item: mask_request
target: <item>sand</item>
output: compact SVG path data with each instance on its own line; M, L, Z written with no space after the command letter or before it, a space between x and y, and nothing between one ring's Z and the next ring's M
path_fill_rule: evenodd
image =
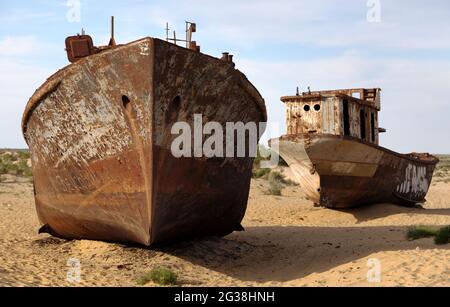
M37 234L39 224L35 213L32 184L28 182L15 182L0 183L0 286L137 286L137 280L141 275L158 266L169 267L178 274L180 286L419 286L450 286L450 245L436 246L431 238L411 242L406 239L407 228L416 225L450 225L450 183L438 182L432 186L425 209L405 208L388 204L381 204L353 210L335 211L315 207L303 197L299 187L287 187L279 197L265 195L267 180L253 180L248 211L243 224L247 231L232 234L225 238L209 238L149 249L94 241L68 241ZM66 275L71 272L67 261L73 258L80 261L80 282L69 282ZM381 282L367 281L370 260L380 264Z

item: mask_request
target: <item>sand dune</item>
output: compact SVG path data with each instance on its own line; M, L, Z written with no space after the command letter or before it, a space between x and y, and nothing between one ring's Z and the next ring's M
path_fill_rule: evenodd
M253 180L248 212L244 221L245 232L235 233L223 239L209 238L147 249L93 241L68 241L37 234L39 224L35 213L32 187L31 183L0 183L0 286L136 286L138 277L153 268L162 265L172 268L179 276L179 284L185 286L418 286L450 286L450 246L436 246L431 238L410 242L405 237L408 227L414 225L450 225L450 184L442 182L433 185L425 209L414 209L382 204L354 210L336 211L315 207L304 199L298 186L286 188L280 197L265 195L267 180ZM73 257L81 262L81 283L67 282L68 262ZM381 266L381 283L368 283L368 259L379 259Z

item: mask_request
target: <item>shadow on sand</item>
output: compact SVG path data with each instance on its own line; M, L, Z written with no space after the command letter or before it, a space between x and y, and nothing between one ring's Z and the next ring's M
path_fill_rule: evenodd
M353 227L349 228L305 227L249 227L246 232L234 234L223 239L210 239L177 244L170 247L161 248L160 250L195 264L227 275L242 281L257 282L286 282L302 278L311 274L324 272L347 263L352 263L375 253L388 251L415 250L419 243L406 240L406 227ZM419 242L422 249L429 249L438 248L429 240L423 240ZM362 279L367 269L364 264L359 266L355 263L355 269L361 269ZM445 246L440 248L449 248Z
M450 216L450 208L440 209L431 209L424 207L419 206L415 207L407 207L391 204L377 204L358 208L342 210L338 210L338 211L353 215L357 219L358 223L361 223L391 216L401 214L427 215L432 216Z

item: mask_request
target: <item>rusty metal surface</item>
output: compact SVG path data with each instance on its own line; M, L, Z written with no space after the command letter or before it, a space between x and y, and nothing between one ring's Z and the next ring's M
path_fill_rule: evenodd
M411 205L424 202L426 195L431 184L434 170L439 160L428 154L416 154L402 155L376 145L367 143L355 138L331 135L292 135L280 138L279 153L290 166L309 199L316 203L329 208L346 208L378 203L391 203L405 205ZM306 162L298 163L298 157L301 152L306 152Z
M74 63L79 60L83 58L94 54L97 52L94 46L93 41L91 37L87 35L79 35L75 36L67 37L65 42L67 55L69 62Z
M307 93L297 96L282 97L281 100L285 103L286 107L287 134L308 134L312 133L323 134L344 135L363 139L368 142L375 144L379 144L379 134L381 133L379 129L378 111L380 110L380 89L350 89L346 90L324 91ZM351 96L356 92L362 99ZM345 111L344 102L347 104L347 111ZM347 120L343 113L348 112ZM363 122L364 130L361 129L361 122ZM361 113L365 115L361 121ZM346 120L348 124L346 129Z
M165 60L155 62L154 70L155 84L166 84L155 89L154 144L155 148L154 171L155 181L153 195L154 199L153 214L155 218L152 225L153 241L177 239L181 228L185 235L193 236L208 233L212 235L223 235L238 229L246 209L250 184L253 158L240 158L232 159L220 158L174 159L169 150L174 137L170 133L170 126L177 121L193 123L193 114L202 114L204 122L220 122L224 128L226 122L259 122L267 120L264 102L257 91L246 78L231 65L209 56L200 56L195 52L184 52L183 48L155 39L156 58ZM180 97L179 104L173 104L176 97ZM180 78L185 73L188 77Z
M212 57L152 38L147 38L122 46L118 46L82 59L53 75L30 99L23 116L23 131L31 151L36 190L35 200L39 219L53 233L66 238L98 239L108 241L133 242L145 245L199 235L224 235L238 229L246 208L253 158L222 159L190 158L176 160L169 151L173 137L169 131L174 120L191 122L194 113L203 113L207 120L222 122L259 122L267 119L264 101L257 91L243 75L229 64ZM181 97L181 102L175 109L172 104L176 96Z
M315 203L332 208L345 208L381 202L387 202L401 204L413 204L423 202L428 191L438 159L428 154L416 154L402 155L379 146L379 133L387 131L378 125L378 113L381 109L380 89L350 89L310 92L281 98L286 106L287 129L288 135L280 138L280 148L273 147L286 161L302 187L306 196Z

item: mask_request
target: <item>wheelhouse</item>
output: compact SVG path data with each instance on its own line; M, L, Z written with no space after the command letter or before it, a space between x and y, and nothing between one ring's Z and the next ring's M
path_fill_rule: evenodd
M298 134L328 134L346 136L358 138L363 141L379 145L379 133L385 132L385 129L379 128L378 119L378 113L381 109L380 102L380 97L381 89L376 88L374 89L349 89L311 92L304 93L293 96L282 97L281 99L286 105L287 130L289 135Z

